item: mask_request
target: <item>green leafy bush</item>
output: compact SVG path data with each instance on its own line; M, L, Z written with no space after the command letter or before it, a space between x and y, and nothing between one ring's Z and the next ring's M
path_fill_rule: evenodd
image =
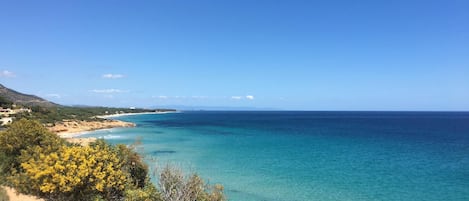
M0 132L0 155L6 159L0 166L4 170L19 170L20 162L18 159L20 155L24 154L35 147L40 147L51 152L57 151L64 141L55 134L51 133L38 122L24 119L22 119L12 123L10 127L6 131Z
M9 198L5 189L1 187L0 188L0 201L9 201Z
M16 114L15 118L25 118L39 121L46 124L53 124L65 120L95 121L104 120L99 118L96 118L96 116L111 114L122 113L134 113L149 112L153 112L156 110L142 109L116 108L100 107L63 107L65 106L57 107L48 107L35 106L31 107L32 113L20 113ZM170 109L159 109L156 111L175 111Z

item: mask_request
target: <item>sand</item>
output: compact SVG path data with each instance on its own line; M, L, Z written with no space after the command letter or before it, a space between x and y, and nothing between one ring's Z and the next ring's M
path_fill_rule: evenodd
M111 120L107 119L102 121L81 121L73 120L65 121L58 123L48 129L53 132L58 134L61 138L72 138L85 132L103 129L115 128L120 127L135 127L134 123L125 122L117 120Z
M3 187L6 191L10 201L44 201L43 199L35 198L37 197L27 195L19 194L14 189L7 187Z

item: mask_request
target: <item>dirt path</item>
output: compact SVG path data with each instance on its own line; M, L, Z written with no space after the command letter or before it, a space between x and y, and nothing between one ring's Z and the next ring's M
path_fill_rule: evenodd
M30 196L21 194L17 194L15 190L11 188L7 187L3 187L7 192L8 197L9 195L9 200L12 201L45 201L42 199L40 199L33 196Z

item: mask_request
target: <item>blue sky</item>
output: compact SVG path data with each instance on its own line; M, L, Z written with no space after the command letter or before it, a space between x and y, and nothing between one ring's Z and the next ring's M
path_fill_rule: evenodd
M191 1L169 0L134 1L8 1L0 0L0 83L19 91L38 95L58 103L111 106L136 106L141 107L174 105L267 108L298 110L469 110L469 1L440 0L351 1L345 0L312 1L238 0L210 1L203 0Z

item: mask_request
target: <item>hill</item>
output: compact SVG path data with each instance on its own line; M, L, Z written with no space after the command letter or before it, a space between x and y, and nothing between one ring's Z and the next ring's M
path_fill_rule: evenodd
M60 105L51 102L37 96L33 95L24 94L8 88L0 84L0 98L4 100L9 101L15 104L20 105L31 107L32 106L51 107L55 107Z

